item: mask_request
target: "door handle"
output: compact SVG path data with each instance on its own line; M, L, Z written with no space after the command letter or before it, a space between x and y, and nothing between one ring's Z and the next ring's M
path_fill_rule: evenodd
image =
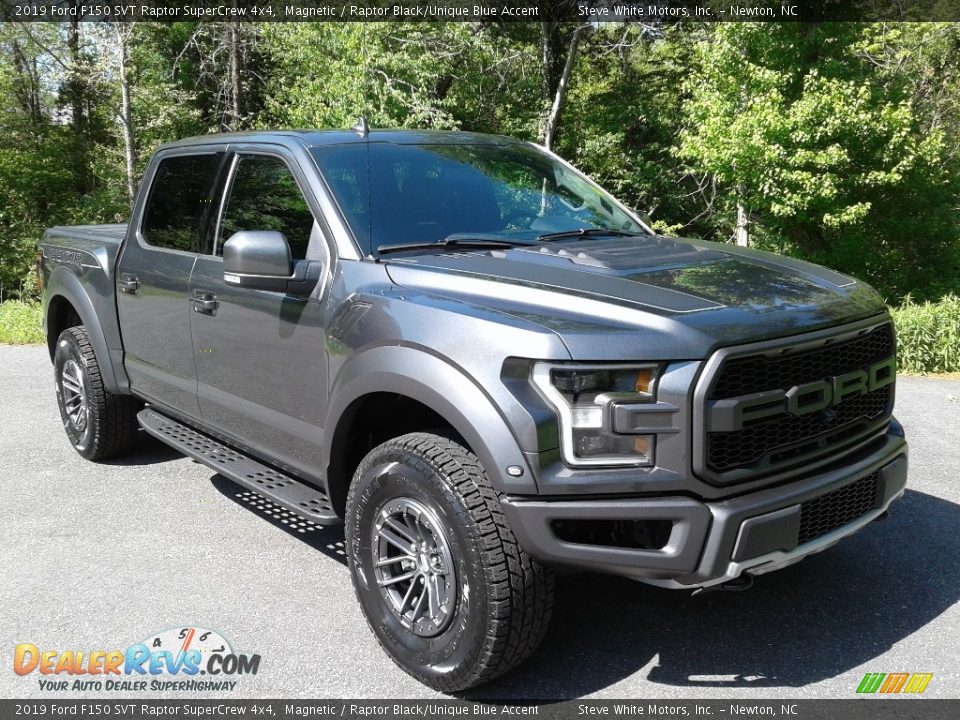
M198 313L212 316L215 315L219 306L219 302L216 295L212 292L200 290L195 290L192 300L194 311Z
M121 292L129 294L136 294L140 286L140 282L137 276L127 273L122 273L119 285L120 285Z

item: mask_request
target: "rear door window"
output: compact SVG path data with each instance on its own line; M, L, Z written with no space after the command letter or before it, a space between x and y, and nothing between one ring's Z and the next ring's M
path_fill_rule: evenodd
M146 242L155 247L198 253L208 252L211 245L209 227L213 215L211 211L213 185L223 153L172 156L162 160L155 174L145 210L141 232Z

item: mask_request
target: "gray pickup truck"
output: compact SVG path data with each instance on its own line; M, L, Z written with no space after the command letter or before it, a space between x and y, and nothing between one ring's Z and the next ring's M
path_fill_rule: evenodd
M577 568L622 575L659 586L696 591L747 587L755 577L819 552L884 514L906 486L907 448L902 427L893 417L896 343L890 318L876 291L850 277L787 257L707 242L664 237L562 159L526 141L461 132L371 131L362 122L353 130L210 135L165 145L150 160L129 224L49 228L41 241L46 333L62 419L69 440L83 457L96 461L128 451L144 431L314 524L344 523L349 566L356 594L376 639L403 669L433 688L454 692L503 674L534 651L550 623L555 568Z

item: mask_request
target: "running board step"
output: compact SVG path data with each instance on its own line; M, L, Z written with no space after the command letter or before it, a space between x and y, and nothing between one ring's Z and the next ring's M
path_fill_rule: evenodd
M146 432L186 455L208 466L229 479L259 494L293 512L320 525L340 524L342 520L333 510L328 497L324 492L266 465L148 407L137 414L138 421Z

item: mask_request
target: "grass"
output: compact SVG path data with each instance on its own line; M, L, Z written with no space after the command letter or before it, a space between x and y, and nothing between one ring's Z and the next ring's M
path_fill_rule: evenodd
M11 344L36 344L44 341L41 324L42 318L42 312L39 303L29 303L17 301L7 301L0 304L0 343Z
M915 303L908 299L899 307L891 309L897 331L899 349L898 356L898 371L909 374L940 374L960 372L960 297L950 294L935 302Z

